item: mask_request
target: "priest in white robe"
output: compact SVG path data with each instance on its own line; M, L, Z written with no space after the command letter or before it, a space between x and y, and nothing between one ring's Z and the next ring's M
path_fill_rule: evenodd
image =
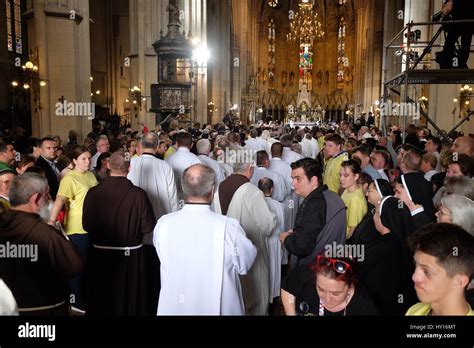
M250 133L250 137L249 139L245 141L245 150L257 152L262 150L266 152L266 145L262 140L264 139L257 139L258 137L258 131L254 128Z
M168 157L164 160L173 168L177 191L178 193L178 200L182 201L184 197L182 189L181 180L183 174L186 169L195 164L200 164L202 163L197 156L190 151L193 145L192 135L187 132L181 132L177 134L176 141L177 151Z
M274 182L269 178L265 177L260 180L258 184L259 189L264 193L266 202L269 209L276 217L277 223L272 232L271 236L267 238L267 248L269 256L270 278L270 303L273 303L273 299L280 296L281 282L282 247L279 237L280 233L285 232L284 211L284 205L272 198L272 194Z
M263 193L254 185L250 182L253 172L254 161L247 151L243 151L237 155L238 163L234 164L234 174L221 183L215 195L214 203L216 212L234 218L238 219L247 236L258 249L255 263L247 275L241 278L246 309L246 313L250 315L268 315L268 309L270 293L269 262L266 240L271 235L276 223L276 219L266 205Z
M283 146L283 149L282 160L288 164L291 165L291 163L295 162L303 158L303 156L291 150L291 146L293 143L293 139L291 135L284 135L279 139Z
M154 232L154 243L161 262L161 289L157 315L245 315L244 303L239 275L245 275L251 269L257 254L257 249L248 238L237 220L212 212L210 208L214 193L215 174L212 169L202 164L192 166L185 171L183 178L183 187L186 203L181 211L164 216L158 222Z
M145 190L152 204L155 218L159 219L162 216L178 210L178 199L175 179L172 167L166 162L161 160L156 157L156 151L159 144L159 140L157 135L150 132L145 135L138 144L138 152L141 156L132 158L131 163L131 169L127 177L135 185Z
M283 202L289 193L288 188L282 176L279 174L270 170L269 168L270 164L269 156L266 151L258 151L256 157L257 166L255 169L253 175L251 179L252 184L258 186L259 180L265 177L272 179L274 185L273 194L272 198L279 202Z
M221 182L225 180L225 171L218 162L210 157L208 156L211 152L211 142L207 139L202 139L197 142L196 147L197 151L199 160L204 164L208 166L213 169L216 175L216 185L218 186Z

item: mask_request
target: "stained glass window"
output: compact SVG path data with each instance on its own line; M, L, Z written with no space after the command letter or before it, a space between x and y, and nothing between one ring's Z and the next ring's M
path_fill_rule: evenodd
M312 80L313 58L313 49L312 44L306 43L301 43L300 46L300 53L299 51L300 58L299 71L300 75L299 80L299 90L303 90L312 91Z
M341 17L339 26L338 35L338 68L337 79L338 87L341 88L344 81L345 68L348 66L348 59L345 54L346 50L345 44L346 32L346 23L344 17Z
M20 0L14 0L14 15L15 29L16 53L21 54L22 54L22 35L21 14L21 5Z
M274 78L275 75L276 59L275 53L276 49L276 44L275 40L276 38L275 27L275 23L273 19L270 19L268 26L268 33L269 51L268 73L268 78L270 86L271 87L273 86Z
M9 51L13 52L13 51L19 54L23 54L22 41L22 34L21 11L21 0L5 0L6 10L7 34L7 46Z
M10 0L5 0L6 10L6 14L7 32L8 51L13 51L13 40L12 23L12 19L11 4Z

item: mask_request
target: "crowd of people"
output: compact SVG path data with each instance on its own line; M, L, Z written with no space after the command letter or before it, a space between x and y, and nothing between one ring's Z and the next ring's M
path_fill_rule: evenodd
M174 124L166 131L160 128L138 134L130 129L113 130L97 127L80 144L77 132L70 131L67 143L57 136L34 139L14 139L3 133L0 143L0 299L0 314L41 315L279 315L347 316L356 315L473 315L474 285L474 138L458 134L453 140L435 136L425 127L391 125L386 136L377 127L345 122L300 128L273 122L250 125L195 125L185 130ZM6 249L19 246L38 248L37 259L7 256Z

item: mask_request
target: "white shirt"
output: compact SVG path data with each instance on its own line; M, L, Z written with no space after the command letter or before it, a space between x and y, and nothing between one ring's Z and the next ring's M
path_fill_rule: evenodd
M290 148L284 147L283 149L282 160L290 165L291 165L291 163L295 162L303 158L303 156L291 150Z
M100 152L96 152L96 154L91 158L90 165L90 170L92 171L96 168L98 159L99 157L102 153Z
M202 164L202 163L197 156L190 152L189 148L183 147L179 147L176 152L169 156L165 161L173 168L177 191L178 191L178 199L183 199L182 182L182 176L185 170L191 166L195 164Z
M429 181L427 182L431 182L431 180L432 176L438 173L439 172L435 169L436 170L432 170L425 173L424 176L425 180Z
M382 178L383 179L389 182L390 182L389 178L388 177L383 169L379 169L376 171L378 171Z
M281 203L289 193L285 181L281 175L268 169L264 167L256 167L253 175L251 179L252 184L258 187L258 183L260 179L266 177L272 180L274 184L274 188L272 198Z
M131 169L128 175L128 179L135 185L145 190L152 204L155 216L158 220L162 216L179 210L178 199L173 169L169 164L149 154L143 154L142 156L132 158L131 163Z
M246 236L238 221L213 212L208 205L185 205L181 211L164 216L159 220L154 232L154 243L161 262L161 288L157 315L244 315L245 311L239 275L245 275L251 269L257 254L257 249Z

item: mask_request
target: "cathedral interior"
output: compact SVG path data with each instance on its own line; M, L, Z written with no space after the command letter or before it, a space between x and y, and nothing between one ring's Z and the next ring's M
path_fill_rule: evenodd
M432 41L440 26L429 24L442 6L443 0L93 0L0 0L0 91L0 128L20 128L37 137L55 133L65 138L71 128L85 136L92 127L92 118L106 122L114 117L136 129L144 125L152 129L171 117L177 117L184 123L218 123L228 113L248 124L270 119L282 121L353 120L373 113L379 125L401 122L398 115L389 112L381 117L381 103L419 100L434 125L449 131L469 115L472 95L473 70L453 74L443 82L438 78L435 54L442 49L444 36L440 35ZM94 103L94 117L70 117L75 113L58 115L58 108L69 103ZM459 127L466 134L474 133L474 122L463 122ZM411 80L406 76L412 70L421 70L424 76ZM428 121L423 117L413 122L423 124ZM431 40L433 45L428 51L423 52ZM474 67L474 58L470 57L469 65ZM411 22L424 25L409 26Z

